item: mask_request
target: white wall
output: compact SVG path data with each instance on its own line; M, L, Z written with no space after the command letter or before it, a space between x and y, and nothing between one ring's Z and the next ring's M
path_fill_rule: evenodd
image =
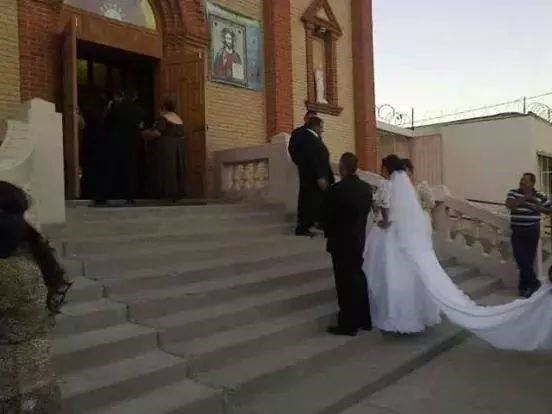
M552 125L542 120L535 118L531 118L532 122L531 123L534 140L534 153L542 152L552 157Z
M517 186L520 177L523 172L537 172L535 142L533 134L534 119L530 117L513 117L511 118L450 125L442 127L443 157L443 173L444 183L454 195L464 198L498 202L503 202L508 190Z
M60 224L65 222L65 201L64 192L62 126L61 115L55 112L54 104L38 99L34 99L21 105L20 112L16 120L8 120L6 124L5 136L0 149L0 180L8 181L24 189L31 197L31 207L27 217L35 226L49 224Z

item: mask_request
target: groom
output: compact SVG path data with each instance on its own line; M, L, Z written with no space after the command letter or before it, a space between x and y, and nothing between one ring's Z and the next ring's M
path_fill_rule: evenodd
M328 189L325 197L323 209L323 222L327 244L327 250L332 257L335 281L339 307L338 324L328 328L328 332L335 335L356 336L358 329L371 330L370 310L366 279L362 269L367 217L372 205L372 188L356 175L358 167L358 159L353 153L344 153L340 159L339 168L341 180Z

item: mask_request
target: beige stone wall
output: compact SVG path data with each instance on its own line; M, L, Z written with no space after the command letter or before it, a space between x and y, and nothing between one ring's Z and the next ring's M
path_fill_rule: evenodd
M266 129L266 116L265 95L264 91L254 91L212 82L208 82L206 89L206 118L208 127L207 136L208 168L208 186L209 194L213 194L214 170L213 153L220 150L262 144L267 142ZM262 0L216 0L216 4L227 9L259 21L262 25L263 17Z
M340 116L321 115L325 122L325 141L329 148L333 161L337 161L343 152L355 150L355 132L353 70L351 9L351 0L329 0L330 5L343 31L343 36L337 41L337 58L338 96L339 106L344 108ZM293 0L291 4L292 24L292 41L293 49L292 53L294 88L294 125L300 125L306 110L305 103L307 96L306 47L304 26L301 17L313 0Z
M4 119L12 116L20 101L19 43L18 24L17 0L0 0L0 119Z

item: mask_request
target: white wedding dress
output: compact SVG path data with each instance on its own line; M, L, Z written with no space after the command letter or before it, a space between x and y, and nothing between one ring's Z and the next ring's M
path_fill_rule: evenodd
M528 351L552 349L552 287L546 283L530 299L518 299L506 304L495 306L479 306L456 286L441 267L433 249L431 241L427 236L427 223L415 190L405 172L394 172L391 179L389 202L391 226L384 235L377 226L368 234L364 268L369 284L371 307L374 311L374 325L381 329L407 332L419 330L438 321L437 311L444 313L450 321L468 330L497 348Z
M382 229L374 224L367 233L363 269L367 278L370 306L373 326L381 330L389 332L412 333L424 331L427 326L438 324L441 320L439 308L420 279L412 275L410 260L404 251L398 248L398 228L393 207L393 192L394 184L386 179L379 188L374 197L374 209L376 217L380 215L381 207L389 210L391 225L388 229ZM427 220L423 217L424 230L423 237L431 239L431 234L427 228Z

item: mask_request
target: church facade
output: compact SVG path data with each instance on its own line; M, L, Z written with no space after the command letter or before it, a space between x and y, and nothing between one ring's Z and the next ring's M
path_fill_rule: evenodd
M80 198L78 118L79 108L86 106L94 92L132 89L137 92L152 121L163 99L174 99L187 128L187 175L192 198L212 195L214 178L214 154L221 150L264 144L275 134L288 133L301 122L306 109L317 111L325 121L325 139L335 161L344 150L358 153L363 168L376 169L377 144L375 120L371 0L75 0L0 0L2 10L0 34L0 118L12 117L19 103L37 97L54 103L64 118L64 148L66 193L68 198Z

